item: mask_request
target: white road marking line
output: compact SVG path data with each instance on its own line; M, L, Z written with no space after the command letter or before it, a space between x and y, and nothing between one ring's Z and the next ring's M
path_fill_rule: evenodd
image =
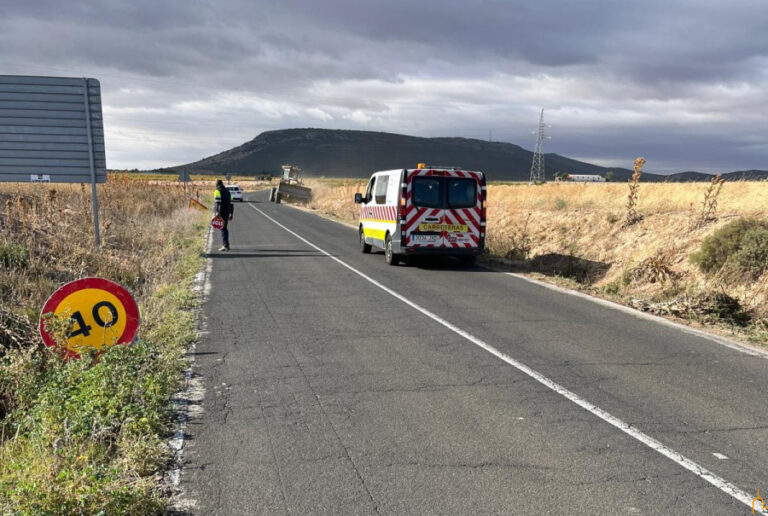
M557 292L585 299L597 304L632 315L638 318L653 321L660 324L677 329L686 333L704 338L729 348L751 356L768 359L768 352L748 347L742 344L726 338L715 335L711 333L684 325L659 316L640 311L636 309L577 291L548 283L517 273L505 272L504 274L520 279Z
M188 368L184 371L185 387L172 398L173 408L177 418L176 428L173 437L168 443L173 453L174 468L170 473L170 480L174 488L178 488L181 479L184 447L186 439L186 429L189 422L192 418L199 418L203 412L201 406L205 393L205 389L201 378L195 377L193 373L194 355L197 343L193 342L188 349ZM208 256L203 270L196 276L194 290L199 293L202 305L206 302L211 292L211 277L213 265L213 259ZM171 507L177 510L190 510L197 507L196 500L190 498L189 494L177 492L172 496ZM206 238L205 253L210 255L213 239L213 231L210 227ZM207 324L201 313L199 335L207 334Z
M679 453L627 423L600 408L531 368L419 305L324 250L290 229L251 204L250 207L298 239L367 281L450 330L507 363L606 422L654 450L751 508L753 496ZM757 513L768 516L768 510L758 510Z
M714 452L713 451L712 455L721 460L726 460L729 458L725 455L720 453Z

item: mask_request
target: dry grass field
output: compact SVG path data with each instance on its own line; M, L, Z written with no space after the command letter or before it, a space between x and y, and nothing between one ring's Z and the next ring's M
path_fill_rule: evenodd
M188 210L183 190L177 186L158 186L126 176L110 174L107 183L98 186L102 247L94 248L90 185L44 184L0 184L0 514L161 514L166 501L156 474L162 471L168 456L166 441L170 422L169 400L180 384L186 346L196 338L193 280L202 263L203 237L209 215ZM131 291L140 306L141 322L138 341L129 347L118 346L108 349L95 361L90 356L64 363L45 348L36 327L41 307L50 294L63 283L86 276L98 276L116 281Z
M487 251L491 258L506 258L511 267L597 294L652 312L726 327L758 342L764 342L768 323L768 272L747 278L719 272L705 274L691 260L691 255L699 250L704 239L730 222L745 217L768 221L768 182L729 182L719 186L706 183L645 183L639 182L636 206L640 221L626 225L628 189L627 183L548 183L543 185L509 184L488 186L488 224ZM353 202L354 192L364 190L365 182L358 180L310 181L314 193L311 208L348 222L356 223L358 211Z
M159 188L121 176L110 176L109 183L99 187L99 206L102 246L98 252L94 252L90 185L70 184L10 184L0 186L0 255L5 266L0 269L0 299L3 307L12 307L35 319L43 302L56 286L85 274L108 275L141 297L158 277L150 273L170 265L173 259L172 248L164 244L165 240L178 234L186 218L184 193L178 188ZM168 248L169 254L149 252L158 248Z

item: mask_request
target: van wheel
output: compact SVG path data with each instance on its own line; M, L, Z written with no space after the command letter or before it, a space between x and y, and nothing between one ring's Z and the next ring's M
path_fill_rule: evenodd
M275 195L275 202L276 204L280 204L281 202L281 194L278 190Z
M395 255L392 248L392 244L391 237L387 233L385 243L385 260L387 264L392 265L397 265L399 262L399 256Z
M359 231L359 235L360 249L362 253L369 254L371 251L371 245L366 243L364 233L362 228L360 228Z
M273 203L275 199L276 187L272 187L270 191L269 201Z

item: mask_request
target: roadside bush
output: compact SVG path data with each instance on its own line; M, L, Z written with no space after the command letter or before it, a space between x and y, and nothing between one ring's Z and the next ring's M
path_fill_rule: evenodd
M727 266L730 272L740 275L748 274L754 277L758 276L766 269L766 257L768 257L768 222L756 219L740 218L722 227L703 240L699 251L691 255L691 261L705 273L712 274L717 272Z
M733 264L741 271L750 278L755 279L762 275L768 266L768 225L764 225L766 226L753 228L745 232L742 238L740 247L733 256Z

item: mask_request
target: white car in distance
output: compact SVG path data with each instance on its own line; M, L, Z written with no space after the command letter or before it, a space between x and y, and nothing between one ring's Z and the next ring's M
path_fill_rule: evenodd
M239 185L225 185L228 191L230 192L232 201L236 201L243 202L243 191Z

